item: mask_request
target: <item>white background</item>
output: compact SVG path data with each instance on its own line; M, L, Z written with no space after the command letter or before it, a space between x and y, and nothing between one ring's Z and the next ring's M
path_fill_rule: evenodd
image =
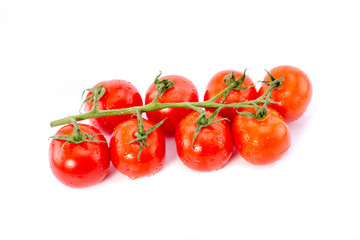
M0 104L1 108L0 221L0 239L174 239L178 240L245 239L360 239L360 204L359 109L360 17L356 1L226 1L158 1L40 1L0 0ZM264 77L265 71L282 64L294 65L305 71L313 82L313 99L304 117L290 124L292 135L292 146L285 156L275 164L263 167L253 167L236 154L224 168L216 172L200 173L187 169L177 157L173 138L167 138L166 165L154 176L133 181L111 169L111 174L99 185L85 189L71 189L58 182L51 173L48 162L49 137L58 130L49 126L50 121L77 113L81 103L81 92L99 82L117 78L132 82L144 96L147 88L161 69L164 75L179 74L191 79L197 87L201 99L208 80L218 71L225 69L243 70L248 67L248 74L256 82Z

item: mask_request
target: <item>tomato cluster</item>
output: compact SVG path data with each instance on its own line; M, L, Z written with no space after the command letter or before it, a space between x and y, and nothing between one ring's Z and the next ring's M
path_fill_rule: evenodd
M267 99L254 107L242 108L206 108L206 112L198 107L191 106L187 108L159 108L153 111L146 111L147 120L137 111L137 118L130 114L99 117L90 119L91 126L74 122L61 128L56 135L65 136L52 139L50 146L50 165L54 175L63 183L72 187L87 187L98 183L107 175L110 162L120 172L133 179L153 175L163 166L165 158L165 136L174 136L179 157L186 166L197 171L213 171L221 168L230 160L234 146L243 159L254 165L262 165L271 163L277 160L289 149L291 142L291 134L287 123L298 119L305 113L312 96L312 84L304 72L292 66L279 66L269 71L257 92L254 83L246 73L233 70L227 70L216 73L207 84L203 102L210 101L224 105L241 102L251 103L260 98ZM155 107L165 103L195 103L199 101L198 92L194 84L187 78L177 75L169 75L157 79L147 90L145 98L145 105ZM102 85L105 91L98 100L92 99L93 91L88 93L84 108L87 113L95 108L99 110L121 109L143 105L140 93L131 83L121 80L102 81L94 87ZM80 142L72 142L71 133L76 126L85 134ZM222 95L217 96L232 83L230 79L241 79L237 86ZM279 85L266 95L271 82L280 78ZM110 145L100 133L110 137Z

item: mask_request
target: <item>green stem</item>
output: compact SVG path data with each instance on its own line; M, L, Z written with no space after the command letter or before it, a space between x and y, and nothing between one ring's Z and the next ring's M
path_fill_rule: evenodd
M125 115L140 112L140 113L145 112L154 111L166 108L194 108L192 109L201 108L220 108L218 107L227 108L254 108L254 104L261 104L265 103L265 97L275 88L275 84L271 85L264 93L263 95L254 100L247 101L243 102L229 103L228 104L222 103L215 103L214 101L223 94L229 89L233 87L232 83L230 85L214 97L209 100L202 102L189 102L167 103L158 103L156 100L146 105L126 108L109 110L99 110L96 108L88 112L63 118L50 122L51 127L59 126L71 123L75 120L75 121L79 121L87 119L119 115Z
M225 104L211 102L210 100L203 102L190 102L168 103L160 103L152 104L152 103L142 106L126 108L109 110L102 110L92 111L85 113L80 114L67 117L50 122L51 127L54 127L70 123L74 120L79 121L87 119L102 117L119 115L123 115L132 114L138 112L145 112L154 111L166 108L190 108L190 105L195 108L197 107L204 108L217 108L221 107L226 108L241 108L253 107L252 103L253 104L258 104L263 103L266 101L259 99L251 101Z

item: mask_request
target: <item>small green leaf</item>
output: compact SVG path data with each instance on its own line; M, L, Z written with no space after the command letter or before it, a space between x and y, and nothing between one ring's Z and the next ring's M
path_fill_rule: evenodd
M145 131L144 130L144 126L142 117L140 112L137 112L138 124L138 130L135 134L135 137L137 137L126 144L131 144L135 142L139 142L140 146L140 149L138 155L138 159L140 159L140 156L143 149L143 145L148 146L147 142L146 141L148 137L148 135L163 124L166 119L166 118L164 119L160 122L154 125L150 128Z
M269 86L271 86L269 85L273 82L263 81L257 81L260 83L265 84Z
M68 140L69 136L72 136L70 135L55 135L48 138L59 140Z
M141 153L143 149L143 141L139 141L140 147L137 157L138 160L140 160Z
M227 118L222 118L211 122L208 126L212 124L214 124L221 121L226 120L227 121L231 121Z
M220 107L215 110L217 111L213 111L215 112L208 118L208 122L211 123L216 117L219 113L223 107Z
M163 124L166 119L166 118L164 119L160 122L156 124L150 128L148 129L143 133L146 135L148 135Z
M224 103L227 97L231 91L233 89L230 89L224 93L223 98L221 103Z
M85 92L93 93L83 101L80 107L79 112L85 103L90 101L93 100L93 109L97 109L97 103L100 99L105 94L106 90L102 84L101 84L94 88L90 88L83 91L82 96L83 97Z
M216 110L212 115L207 118L206 119L206 114L207 112L202 111L204 112L199 113L199 117L195 120L195 122L197 125L197 126L194 133L192 143L192 148L193 146L195 141L202 128L216 123L224 120L228 120L228 121L230 120L226 118L222 118L214 121L214 120L222 108L223 107L220 107L216 109Z
M231 73L224 76L224 83L228 86L232 83L236 81L236 78L234 72ZM227 79L230 77L230 78L228 81Z
M99 88L100 92L98 92L97 100L101 99L105 93L106 91L106 90L103 85L99 85L100 90Z
M160 72L156 77L154 81L155 86L159 81L160 76L162 75L162 71L160 71Z
M236 87L234 89L238 90L242 90L240 89L241 87L241 86L243 83L246 77L246 73L247 69L245 69L241 78L236 81L237 83Z
M138 137L134 139L127 143L128 144L134 143L135 142L139 142L147 140L147 136L142 136Z
M255 118L256 120L257 116L257 115L253 113L249 112L239 112L237 111L238 114L242 116Z
M106 141L102 141L102 140L95 139L95 137L99 135L103 135L102 133L98 133L94 135L87 134L87 139L84 141L91 142L98 142L107 143Z
M255 87L255 85L251 85L251 86L244 87L240 87L236 90L243 90L243 91L253 87Z
M253 87L254 86L241 87L246 77L246 73L247 69L245 69L241 77L237 81L234 73L228 74L224 77L224 83L228 86L230 86L232 84L234 85L231 87L226 91L225 92L223 96L221 104L222 103L224 103L226 99L232 90L246 90L251 87ZM231 77L228 81L227 79L231 75Z
M267 73L271 81L277 80L273 77L273 75L269 73L271 72L268 72L265 68L265 70Z
M195 130L193 137L192 143L192 147L194 147L194 143L198 135L203 127L203 125L198 125Z
M228 82L227 81L229 80L227 80L230 76L234 76L234 75L233 71L232 73L230 73L224 76L224 81Z
M202 109L200 113L199 111L199 116L196 118L195 123L198 125L205 125L206 123L206 111L205 113Z
M161 98L165 91L174 86L174 82L171 81L167 79L162 79L160 82L159 78L161 74L161 71L160 73L156 78L154 82L155 85L158 92L157 94L158 98Z

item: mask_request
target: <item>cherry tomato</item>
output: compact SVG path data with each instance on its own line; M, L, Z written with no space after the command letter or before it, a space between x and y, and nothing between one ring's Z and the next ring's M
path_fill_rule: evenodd
M159 78L159 80L167 79L175 84L174 86L168 89L162 94L158 100L159 103L180 102L198 102L198 94L197 90L195 86L191 81L184 77L177 75L170 75ZM156 111L152 111L146 113L149 120L153 122L159 122L166 118L165 122L160 126L161 130L166 134L171 136L174 135L176 127L180 120L188 114L193 111L192 109L178 108L166 108ZM145 100L145 104L152 102L155 98L158 92L154 83L147 89Z
M229 74L234 73L236 79L240 79L243 75L243 73L238 71L232 70L224 70L217 73L212 77L207 86L204 97L204 102L214 97L223 90L228 86L224 82L224 77ZM233 89L226 98L224 103L245 102L244 101L252 100L257 98L257 92L254 86L245 90L239 90ZM220 115L224 117L229 119L231 124L236 115L237 115L236 111L242 111L242 108L237 109L231 108L225 108L220 111ZM246 87L254 85L252 80L246 75L245 79L241 86L242 87ZM217 103L221 103L223 98L223 95L214 101ZM226 79L229 80L230 77Z
M193 136L197 127L195 121L199 115L198 111L189 114L181 120L176 129L175 138L178 156L186 166L194 170L207 172L217 170L223 167L229 160L233 151L233 143L230 129L226 120L221 121L202 128L200 132L197 136L193 145ZM220 119L219 114L214 120ZM206 116L209 117L211 113L207 113Z
M139 159L138 155L140 148L140 143L138 142L128 143L136 138L135 135L138 129L138 123L137 119L129 119L119 124L112 134L110 142L110 147L111 161L113 165L118 171L132 179L153 175L160 170L164 162L165 156L165 137L159 128L156 129L148 135L146 142L149 146L143 146ZM143 119L144 127L145 130L151 128L154 124L148 120Z
M235 117L232 128L232 132L235 146L240 155L247 161L255 165L262 165L269 164L278 160L289 148L291 144L291 137L289 127L279 113L268 107L268 113L266 117L260 120L250 117L241 116L239 114ZM253 109L249 109L247 110L252 111Z
M142 106L142 99L140 94L136 88L129 82L122 80L110 80L98 83L95 87L101 84L103 85L106 91L104 95L99 99L97 106L99 110L107 110L114 109L131 107L136 106ZM116 126L123 121L131 118L131 115L116 115L118 116L113 116L94 118L90 119L90 123L94 126L100 129L103 133L107 135L111 135ZM84 103L86 113L89 112L93 107L93 100ZM87 97L88 97L93 93L89 93Z
M99 130L92 126L83 124L79 124L81 132L87 133L93 136L95 135L95 139L106 142L84 142L75 144L64 141L66 140L52 139L50 146L49 152L50 166L53 173L58 180L67 186L79 188L92 186L102 181L107 174L110 163L110 158L108 146L103 135L96 135L101 133ZM55 134L57 135L68 135L73 133L73 125L70 124L63 127Z
M311 100L312 94L312 85L307 75L301 70L295 67L291 66L280 66L270 70L270 74L276 79L282 77L285 79L279 89L273 89L271 96L277 103L269 105L280 113L284 118L286 122L294 121L300 118L305 112ZM259 94L261 95L265 92L269 85L263 83L259 90ZM271 81L269 76L267 74L264 81Z

